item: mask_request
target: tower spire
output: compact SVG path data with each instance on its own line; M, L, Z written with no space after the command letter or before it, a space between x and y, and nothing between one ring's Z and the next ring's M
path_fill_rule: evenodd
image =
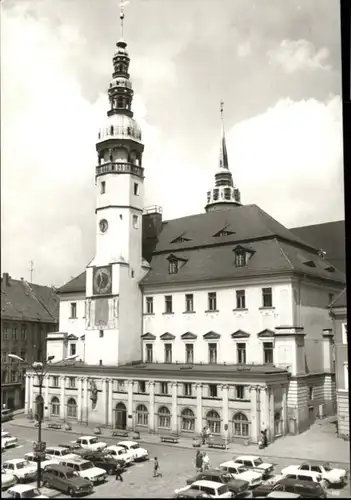
M219 168L215 175L214 187L207 193L207 204L205 208L206 211L215 210L232 205L233 206L241 206L240 197L240 191L235 187L231 171L229 170L229 166L224 127L224 101L220 100L220 107L221 131L220 149Z

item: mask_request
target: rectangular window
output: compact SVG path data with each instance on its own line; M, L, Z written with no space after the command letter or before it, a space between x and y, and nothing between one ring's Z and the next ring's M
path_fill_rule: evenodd
M164 395L168 394L168 383L166 382L161 382L160 385L160 394L164 394Z
M210 384L209 387L209 397L214 398L218 397L217 396L217 385L213 384Z
M212 292L208 293L208 310L211 311L216 311L217 309L217 301L216 292Z
M70 305L71 316L69 317L72 319L76 319L77 317L77 304L76 302L72 302Z
M139 196L139 185L138 183L134 183L134 194L135 196Z
M186 294L185 297L185 302L186 312L192 312L194 311L194 307L193 294Z
M133 228L138 229L139 225L139 219L137 215L133 215L132 218Z
M342 343L344 344L348 344L347 329L347 323L344 323L341 325L342 329Z
M70 346L70 356L76 355L76 345L75 343L71 343Z
M192 384L190 383L184 383L183 386L183 390L184 388L183 392L184 396L192 396Z
M235 253L235 266L238 267L244 267L246 263L245 255L246 254L242 251Z
M8 339L8 327L9 326L5 325L3 331L3 339L6 340Z
M13 327L12 334L12 340L17 340L17 328L15 327Z
M153 363L153 345L151 344L146 344L146 362L149 363Z
M101 181L100 188L100 194L105 194L106 190L106 183L105 181Z
M25 350L21 350L20 355L21 358L24 359L25 359L26 355L26 351Z
M236 385L238 386L235 386L235 398L238 399L244 399L244 386L240 385Z
M69 377L68 382L69 389L70 388L75 388L76 386L76 381L75 377Z
M264 364L273 364L273 343L271 342L265 342L263 343L264 359Z
M25 325L22 325L21 328L21 340L26 340L27 334L27 330Z
M167 314L171 314L173 312L172 307L172 296L165 296L165 313Z
M245 290L237 290L236 293L236 308L239 309L245 309L246 307L246 301L245 294Z
M211 343L208 345L209 351L209 363L212 364L216 364L217 362L217 344L215 343Z
M144 381L139 381L138 384L138 392L141 393L145 393L146 391L146 382Z
M153 297L146 297L146 310L147 314L154 314L153 301Z
M165 363L172 363L172 344L168 344L168 343L164 345L164 357Z
M192 344L187 344L185 345L186 357L186 363L191 364L195 363L194 362L194 345Z
M124 380L117 380L117 391L120 392L124 392L125 390L125 385Z
M314 392L313 394L314 390L313 392L313 387L309 387L308 389L309 393L309 400L313 400Z
M174 259L173 259L169 261L169 274L177 274L178 272L178 261Z
M237 363L240 364L246 364L246 344L244 343L237 343Z
M16 382L17 378L17 372L15 371L11 371L11 382Z
M52 379L52 383L53 387L59 387L59 377L57 376L53 376Z
M273 307L272 296L272 288L262 288L262 306L265 307L270 308L268 307Z

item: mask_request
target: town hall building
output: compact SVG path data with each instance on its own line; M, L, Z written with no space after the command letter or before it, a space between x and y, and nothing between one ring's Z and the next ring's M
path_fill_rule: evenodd
M223 123L223 102L221 106L222 127L219 164L212 187L204 196L205 212L171 220L163 220L160 207L144 207L145 172L141 129L134 119L132 110L133 90L129 72L130 60L126 43L122 38L113 57L113 75L108 88L109 106L106 123L98 133L96 170L96 249L95 256L83 273L60 288L59 331L47 335L47 354L55 356L44 382L45 418L158 433L173 432L194 437L208 424L211 432L234 441L257 442L261 429L268 429L268 439L305 430L318 417L334 414L336 405L332 326L327 307L345 286L345 275L328 261L328 255L301 239L255 205L244 205L229 167ZM35 403L39 390L37 376L29 369L26 380L26 412L35 414ZM76 354L75 361L60 361Z

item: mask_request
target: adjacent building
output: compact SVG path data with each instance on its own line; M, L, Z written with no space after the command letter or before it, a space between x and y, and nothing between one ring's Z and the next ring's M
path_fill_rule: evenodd
M22 279L18 280L12 279L8 273L3 273L1 280L1 403L11 409L24 408L25 394L25 365L21 365L8 357L10 353L18 355L30 364L36 361L46 359L46 333L57 330L58 322L59 299L56 293L52 288L29 283Z
M144 208L144 175L142 134L132 112L133 90L128 71L130 61L125 40L119 40L113 59L113 73L108 92L110 105L106 124L98 133L96 176L96 254L84 272L59 289L60 309L59 330L48 334L47 352L58 360L76 354L79 360L53 363L45 381L44 393L46 418L157 432L176 432L192 436L208 424L213 434L225 436L234 441L258 441L261 429L266 428L270 439L304 430L319 417L333 414L336 408L333 345L328 304L345 287L345 275L329 261L325 252L287 229L255 205L244 205L229 167L223 123L223 102L221 106L222 127L219 164L212 188L204 195L205 213L164 221L160 207ZM34 411L39 383L34 373L28 371L26 390L26 409Z

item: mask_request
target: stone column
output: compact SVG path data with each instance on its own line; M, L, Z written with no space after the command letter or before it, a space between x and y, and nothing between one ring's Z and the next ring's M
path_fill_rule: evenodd
M156 431L155 420L155 383L154 381L150 381L148 382L149 386L149 417L148 422L149 430L150 432L154 432Z
M271 386L269 389L269 411L270 425L270 429L269 436L271 441L273 441L275 434L275 429L274 412L275 414L274 407L274 388Z
M44 419L49 419L50 415L50 410L49 391L49 375L46 375L44 379L45 386L44 399Z
M29 415L30 405L30 376L29 374L25 374L25 413L27 417Z
M261 426L260 419L260 398L261 386L250 386L249 391L250 389L251 397L251 440L255 443L259 442L260 432L260 424Z
M102 378L102 406L103 408L102 421L104 425L108 425L108 379L104 378L103 380Z
M200 383L196 384L196 400L197 404L196 419L196 432L200 434L202 431L203 426L202 413L202 385L203 384Z
M61 379L61 386L60 405L60 419L64 421L65 421L66 414L65 395L65 390L66 376L62 376Z
M228 392L229 386L227 385L223 385L221 386L222 390L223 420L223 432L224 436L228 439L229 435L229 417L228 398ZM225 424L227 424L228 425L228 429L226 432L224 429Z
M288 388L286 385L282 385L283 390L282 401L282 420L283 420L282 424L283 428L282 431L283 435L286 435L288 431L288 409L287 404Z
M260 401L261 399L261 429L259 430L268 429L268 435L269 433L270 424L269 409L269 387L265 386L266 387L262 387Z
M130 430L134 429L133 428L133 393L134 381L129 379L128 384L128 394L127 415L127 428Z
M87 377L83 377L83 399L82 420L88 424L89 418L89 411L88 402L89 404L88 395L89 397L88 388L88 379Z
M172 432L177 432L179 431L178 426L178 421L177 394L177 390L178 384L175 382L171 384L172 390L172 419L171 426Z
M82 377L78 377L78 383L77 402L77 421L80 422L82 421L82 381L83 381Z
M108 379L108 396L107 421L107 425L111 427L113 427L113 379Z
M34 376L33 374L29 374L28 377L29 381L28 386L28 401L29 413L30 411L33 415L34 417L35 413L35 409L33 407L33 384Z

